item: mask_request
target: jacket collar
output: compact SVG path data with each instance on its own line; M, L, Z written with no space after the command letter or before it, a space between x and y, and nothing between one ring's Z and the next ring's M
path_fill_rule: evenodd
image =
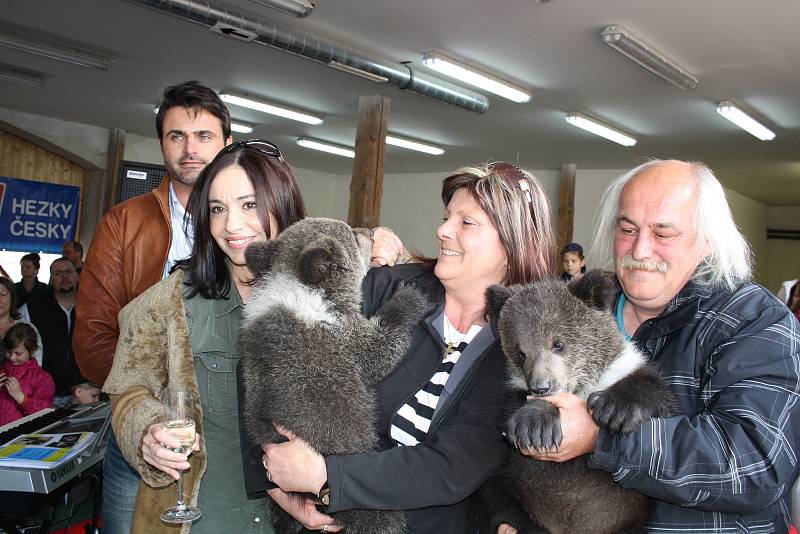
M151 192L156 199L163 214L166 220L169 221L170 217L169 202L169 191L170 177L166 174L159 186L151 191Z
M642 324L634 335L634 339L641 337L640 331L644 325L648 325L647 337L658 337L670 334L687 324L696 314L702 302L712 295L713 289L701 281L696 281L694 276L669 302L659 316ZM623 290L616 275L614 281L618 291L617 301Z

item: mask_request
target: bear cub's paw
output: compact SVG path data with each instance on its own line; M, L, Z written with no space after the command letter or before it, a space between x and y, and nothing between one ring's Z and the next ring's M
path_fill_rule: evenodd
M532 399L513 413L507 423L507 436L510 442L520 449L534 449L538 451L557 449L562 441L562 431L558 409L549 402L541 399Z
M614 433L628 434L634 431L643 423L654 417L667 417L677 413L677 406L669 386L652 370L645 368L636 371L603 391L592 393L586 401L596 423Z
M427 297L419 290L410 285L401 285L388 302L381 307L378 313L382 324L390 327L405 326L405 327L414 325L420 321L427 313L431 307L431 303Z

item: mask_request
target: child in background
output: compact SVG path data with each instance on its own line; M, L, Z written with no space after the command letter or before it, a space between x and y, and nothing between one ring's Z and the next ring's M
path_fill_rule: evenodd
M586 263L584 259L583 247L577 243L572 242L566 245L562 250L561 255L561 259L563 270L562 279L566 281L579 277L586 271Z
M6 360L0 372L0 425L4 425L25 416L51 406L55 395L55 386L52 377L40 367L37 361L30 356L38 347L36 331L28 323L17 323L9 328L2 341L6 356Z
M71 397L69 406L73 406L97 402L100 400L101 390L98 386L89 382L84 382L70 387Z

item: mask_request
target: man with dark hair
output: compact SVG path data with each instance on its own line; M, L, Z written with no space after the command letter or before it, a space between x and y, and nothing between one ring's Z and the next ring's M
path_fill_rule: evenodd
M43 357L42 368L52 376L56 387L54 407L62 407L69 403L71 395L71 386L84 382L77 367L72 346L72 336L75 313L75 306L78 277L70 259L62 256L50 264L50 286L44 295L30 297L27 303L27 310L31 321L38 330L42 341Z
M67 241L62 245L62 252L63 256L68 258L73 264L77 273L80 274L83 266L83 246L79 241L75 240Z
M82 272L77 301L74 346L78 364L84 376L93 383L103 384L111 367L119 333L117 313L130 301L167 275L173 264L191 254L192 236L187 234L184 224L185 207L193 185L199 174L223 147L231 142L229 111L213 90L193 81L166 88L156 119L156 127L167 173L159 187L150 192L115 206L106 213L96 229ZM104 468L103 532L112 534L129 532L139 481L138 474L124 461L112 432L107 450Z

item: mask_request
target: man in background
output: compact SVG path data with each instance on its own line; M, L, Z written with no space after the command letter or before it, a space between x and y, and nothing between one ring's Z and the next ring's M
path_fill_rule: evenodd
M42 368L52 376L56 387L54 407L59 408L71 403L71 386L84 382L76 364L72 344L72 336L75 317L75 306L78 277L71 261L65 257L60 257L50 264L50 284L47 292L43 295L30 297L27 303L27 310L31 321L37 328L41 337L43 354Z
M84 251L83 246L78 240L73 240L67 241L62 245L62 252L63 256L68 258L73 264L77 273L80 275L83 264L83 253Z

